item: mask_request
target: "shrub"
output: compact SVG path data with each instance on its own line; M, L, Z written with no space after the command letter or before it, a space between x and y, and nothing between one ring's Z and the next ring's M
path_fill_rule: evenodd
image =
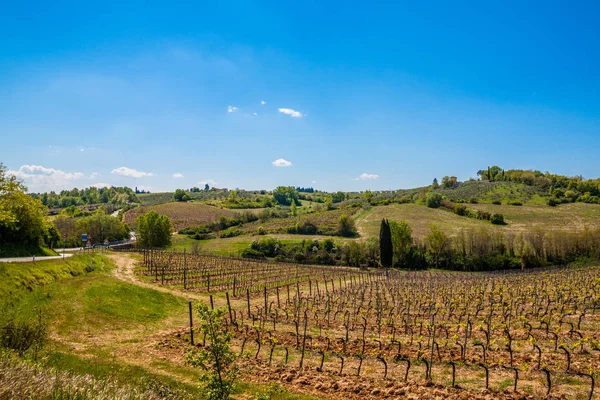
M478 210L476 216L477 219L484 220L490 220L491 216L492 215L488 212L482 210Z
M462 216L466 216L468 215L468 211L466 206L462 204L458 204L455 208L454 211L457 215Z
M516 206L522 206L522 202L518 201L512 201L508 203L509 205Z
M451 201L444 199L442 199L440 203L441 206L451 211L454 211L456 204Z
M474 204L478 204L478 200L474 197L472 197L469 199L469 203Z
M491 202L493 203L491 204L496 205L500 205L503 203L499 200L495 200Z
M241 256L245 258L264 259L265 257L263 253L257 250L251 248L247 248L242 251L242 252Z
M547 200L547 205L553 207L554 207L560 204L560 200L554 197L552 197Z
M16 321L13 314L7 317L0 328L0 344L3 348L14 350L21 356L30 349L34 352L34 358L36 358L37 354L43 347L48 337L48 329L40 311L37 318L27 321Z
M355 225L354 220L345 214L341 214L338 225L338 235L346 237L353 237L357 235L357 233Z
M224 231L221 232L219 237L222 238L228 238L235 237L241 235L241 231L238 229L234 229L230 230Z
M491 215L490 221L492 224L499 225L504 225L505 223L504 218L502 214L494 213L496 214Z
M432 208L436 208L440 207L442 199L442 197L439 193L431 192L427 194L426 200L425 202L427 207Z

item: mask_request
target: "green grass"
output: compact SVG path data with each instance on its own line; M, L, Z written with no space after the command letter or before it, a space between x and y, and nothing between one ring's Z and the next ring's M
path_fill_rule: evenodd
M374 207L366 213L361 212L356 222L358 230L362 237L378 237L381 219L386 218L397 221L404 220L410 225L413 231L413 237L423 239L430 230L431 225L435 224L450 235L455 235L460 229L492 229L504 232L520 233L538 227L547 231L556 230L563 230L580 231L587 227L591 229L600 227L600 205L580 203L563 204L558 207L551 207L544 205L526 205L520 206L484 204L466 204L467 208L474 210L483 210L492 213L503 213L507 225L500 226L491 224L487 221L459 216L442 208L434 209L416 204L396 204Z
M47 285L58 280L86 274L86 269L89 271L94 270L106 271L110 269L111 265L105 257L95 254L87 255L76 255L70 258L32 262L22 263L0 263L0 299L8 300L17 296L31 291L38 286Z
M17 257L30 257L34 255L37 256L54 256L58 255L56 252L48 248L42 247L38 245L26 245L18 244L2 243L0 246L0 257L4 258Z
M57 282L35 289L31 293L21 296L20 300L15 307L20 318L30 318L34 316L37 309L42 309L44 313L57 333L66 336L75 335L79 332L90 332L96 330L107 330L127 329L136 324L146 324L160 321L168 317L171 312L185 309L185 300L167 293L160 292L122 282L106 275L93 273L89 275Z

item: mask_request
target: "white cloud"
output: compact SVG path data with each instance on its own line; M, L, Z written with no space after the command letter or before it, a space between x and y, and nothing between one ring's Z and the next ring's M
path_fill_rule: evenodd
M375 174L362 173L358 178L354 178L353 180L375 180L379 178L379 175Z
M281 158L272 162L272 166L273 165L276 167L288 167L292 166L292 163L282 158Z
M150 176L154 176L152 175L154 174L145 172L137 171L137 170L126 167L120 167L115 169L114 169L110 172L113 174L121 176L137 178L145 177Z
M7 171L7 174L13 175L20 179L22 179L32 192L52 191L61 190L74 187L73 181L86 178L84 173L78 172L67 172L60 170L49 168L39 165L23 165L17 171L11 170Z
M318 182L314 180L313 179L312 183L315 184Z
M233 106L229 105L228 104L227 111L229 113L231 113L235 112L239 110L238 107Z
M284 114L289 115L292 117L299 118L303 116L304 115L300 112L289 108L279 108L278 110L279 112Z
M207 184L212 187L213 186L217 184L217 182L211 179L206 179L198 182L199 185L205 185Z
M257 116L258 115L255 111L253 114L253 115Z
M261 105L265 105L266 103L266 101L262 100L261 103Z
M101 188L108 188L114 186L106 183L96 183L91 185L90 186L90 187Z
M180 173L174 173L173 176L173 178L184 178L184 176Z

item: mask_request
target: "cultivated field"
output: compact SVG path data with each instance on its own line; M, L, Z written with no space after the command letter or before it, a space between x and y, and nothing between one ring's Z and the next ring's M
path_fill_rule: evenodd
M188 227L217 221L221 216L228 217L234 217L239 213L225 209L221 209L216 207L198 203L184 202L172 202L153 206L141 206L128 211L124 215L124 222L128 223L131 227L136 227L136 220L139 215L152 211L156 211L157 213L166 215L170 218L175 230L179 230Z

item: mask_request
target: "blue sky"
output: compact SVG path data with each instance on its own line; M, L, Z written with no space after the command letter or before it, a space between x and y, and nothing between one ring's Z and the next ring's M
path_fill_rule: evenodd
M137 186L156 191L195 186L204 182L221 187L255 189L281 185L312 186L325 190L394 189L428 185L435 176L454 175L466 180L483 167L496 164L508 168L531 168L571 175L600 176L600 68L598 2L410 2L191 2L187 3L117 2L7 3L0 14L0 161L25 180L33 192L102 184Z

